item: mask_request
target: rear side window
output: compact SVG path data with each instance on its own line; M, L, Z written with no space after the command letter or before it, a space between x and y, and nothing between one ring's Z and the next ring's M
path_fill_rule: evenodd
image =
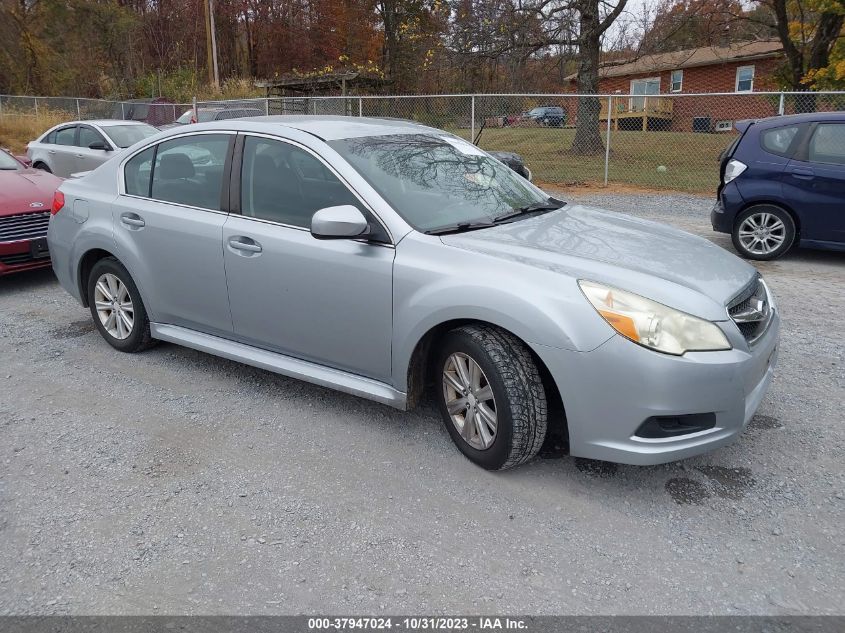
M55 144L58 145L71 146L75 143L76 126L63 128L55 132Z
M156 153L152 179L151 197L157 200L220 211L224 169L230 141L230 135L208 134L206 135L193 135L160 143Z
M761 133L761 142L762 146L767 152L782 156L789 156L789 148L796 136L799 129L797 125L793 125L767 130Z
M155 147L151 147L136 155L126 163L124 170L125 188L127 194L144 197L149 197L150 193L150 182L152 170L152 163L155 152Z
M822 123L817 126L809 145L808 157L811 162L845 165L845 123Z

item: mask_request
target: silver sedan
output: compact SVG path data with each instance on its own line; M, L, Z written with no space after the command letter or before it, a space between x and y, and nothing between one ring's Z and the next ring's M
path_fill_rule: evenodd
M488 469L511 468L536 456L553 426L563 433L572 455L635 464L655 464L698 454L734 441L752 417L770 385L777 356L779 316L769 289L752 266L708 241L662 225L565 202L550 196L469 142L443 131L404 121L359 118L287 116L216 122L169 130L129 149L87 176L63 183L54 202L48 237L54 270L63 287L91 311L95 325L109 345L123 352L139 352L160 339L407 409L431 394L458 449L471 460Z
M27 155L34 167L50 172L58 176L66 178L75 173L93 170L113 156L116 151L126 148L137 142L156 134L159 130L152 126L140 122L117 120L70 121L53 127L27 146Z

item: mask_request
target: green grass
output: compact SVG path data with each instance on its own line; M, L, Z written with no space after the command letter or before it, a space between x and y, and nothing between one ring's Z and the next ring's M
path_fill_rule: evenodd
M701 193L713 193L718 183L718 156L734 137L728 134L712 134L660 132L614 131L611 134L611 149L609 167L609 183L613 185L629 185L638 187ZM538 182L562 185L604 183L604 152L595 156L576 156L568 152L575 133L574 129L534 128L488 128L483 131L479 145L486 150L500 150L516 152L522 156ZM462 129L453 131L464 138L469 138L469 130ZM667 170L657 171L661 165Z

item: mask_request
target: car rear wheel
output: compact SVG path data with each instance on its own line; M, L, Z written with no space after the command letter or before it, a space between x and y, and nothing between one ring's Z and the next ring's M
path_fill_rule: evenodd
M545 438L548 420L547 399L540 374L528 347L508 333L489 326L472 325L455 329L447 334L437 354L435 380L438 404L448 432L461 452L476 464L490 470L511 468L527 461L538 453Z
M791 248L795 239L795 224L789 213L782 209L773 205L756 205L744 211L737 218L732 233L732 240L735 247L740 254L747 258L757 260L771 260L781 256Z
M105 258L98 261L92 268L88 281L88 302L95 325L102 336L108 343L118 350L131 353L142 351L153 344L148 317L137 287L125 267L116 258Z

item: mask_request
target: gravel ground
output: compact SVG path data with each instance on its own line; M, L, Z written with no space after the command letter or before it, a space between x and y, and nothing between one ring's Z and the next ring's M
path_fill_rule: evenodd
M778 377L741 441L708 455L661 467L630 467L563 457L541 459L506 473L488 473L470 464L453 446L432 405L407 413L168 344L134 356L116 353L95 333L89 314L60 289L49 271L0 279L0 614L189 614L360 613L776 614L845 613L844 531L845 377L845 254L799 251L780 261L759 266L777 295L784 320ZM679 225L731 248L727 236L712 235L707 214L712 201L692 196L576 195L574 199Z

